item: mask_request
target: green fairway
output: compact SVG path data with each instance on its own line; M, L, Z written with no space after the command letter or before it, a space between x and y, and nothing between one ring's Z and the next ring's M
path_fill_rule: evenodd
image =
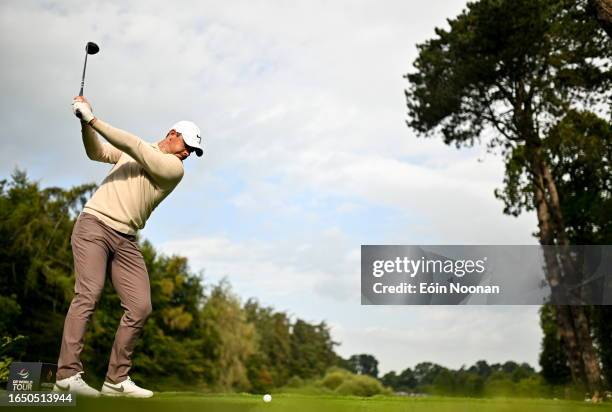
M373 411L396 412L514 412L549 412L612 411L612 404L595 405L586 403L555 400L491 399L444 398L438 397L416 398L394 397L377 397L371 398L324 396L274 395L271 403L264 403L261 396L243 394L211 395L183 392L166 392L157 394L153 399L78 398L76 408L64 407L58 408L46 407L42 410L54 409L66 411L91 411L130 412L143 411L147 412L178 411L226 412L233 411L239 412L280 411L344 412L352 411L367 412ZM41 410L39 406L19 409L20 410Z

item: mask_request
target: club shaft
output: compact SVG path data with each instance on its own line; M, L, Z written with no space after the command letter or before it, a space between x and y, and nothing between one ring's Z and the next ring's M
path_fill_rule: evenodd
M80 89L79 96L83 96L84 84L85 75L86 71L87 59L88 54L86 50L85 57L84 66L82 76L81 85Z

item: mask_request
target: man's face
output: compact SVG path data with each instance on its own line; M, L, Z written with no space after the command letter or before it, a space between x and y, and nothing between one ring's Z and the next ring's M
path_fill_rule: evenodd
M166 142L165 146L168 153L173 154L181 160L185 159L195 150L190 147L186 145L183 139L181 134L172 129L167 135L165 140Z

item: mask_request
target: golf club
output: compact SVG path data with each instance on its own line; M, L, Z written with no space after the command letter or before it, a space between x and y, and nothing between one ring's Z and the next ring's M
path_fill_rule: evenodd
M83 96L84 84L85 76L87 61L87 56L91 54L92 55L97 54L99 51L99 47L96 43L90 42L88 42L86 46L86 51L84 65L79 96Z

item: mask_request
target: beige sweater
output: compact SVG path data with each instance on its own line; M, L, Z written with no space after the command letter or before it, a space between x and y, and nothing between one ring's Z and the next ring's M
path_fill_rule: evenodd
M92 127L83 123L82 135L86 153L91 160L115 164L102 183L82 210L97 217L113 229L131 236L144 227L147 219L160 202L175 188L182 178L184 171L182 161L174 155L161 152L156 144L147 143L138 137L122 130L113 127L97 118ZM111 144L101 143L96 135L96 131Z

